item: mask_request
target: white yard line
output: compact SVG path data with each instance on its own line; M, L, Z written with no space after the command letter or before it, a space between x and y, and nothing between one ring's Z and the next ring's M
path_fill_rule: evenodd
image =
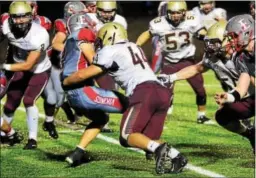
M191 164L187 164L186 169L190 170L202 175L215 178L217 177L220 178L225 178L225 176L220 174L214 173L216 172L209 171L200 167L195 166ZM116 145L120 145L119 141L113 138L100 134L97 137L97 138ZM145 152L139 149L129 148L129 149L142 154L145 154ZM45 115L40 113L39 112L39 116L41 119L45 119ZM18 110L24 112L26 112L25 108L21 107L19 107ZM76 130L79 132L83 133L83 130ZM74 132L73 130L69 132ZM67 131L64 132L67 133Z

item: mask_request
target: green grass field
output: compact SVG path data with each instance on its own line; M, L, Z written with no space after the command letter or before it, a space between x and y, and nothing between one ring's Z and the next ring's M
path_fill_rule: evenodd
M43 120L41 117L39 125L38 149L26 151L22 149L27 140L25 139L22 144L9 147L5 145L1 145L1 164L0 177L8 177L12 178L17 177L85 177L153 177L157 176L154 170L154 161L146 161L143 154L124 148L119 145L107 142L103 139L109 137L117 140L119 136L119 124L121 115L111 115L110 126L115 129L115 133L103 134L90 145L87 150L91 158L91 161L75 168L70 168L64 160L67 153L73 150L80 139L82 126L86 119L81 119L78 125L68 128L63 113L61 110L56 118L61 124L57 124L57 128L60 136L58 140L54 140L49 137L47 132L42 131ZM188 168L178 175L163 175L160 177L180 177L184 178L197 177L219 177L217 176L250 178L254 177L255 166L254 157L249 142L238 135L229 132L217 125L200 125L196 123L196 113L195 96L189 85L185 81L176 83L175 91L174 108L173 114L166 119L166 123L162 138L170 143L176 148L186 155L189 160ZM214 120L214 113L218 107L213 100L213 95L221 89L212 72L207 72L204 76L206 88L208 94L207 107L207 115ZM13 126L24 135L27 135L26 117L24 111L18 110L15 115ZM41 98L37 103L41 113L43 113Z

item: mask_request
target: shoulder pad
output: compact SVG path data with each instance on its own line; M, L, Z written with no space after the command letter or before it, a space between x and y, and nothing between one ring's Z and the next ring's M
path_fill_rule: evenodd
M67 28L65 20L61 19L57 19L56 21L55 19L54 25L55 31L58 32L62 32L66 34L67 32Z

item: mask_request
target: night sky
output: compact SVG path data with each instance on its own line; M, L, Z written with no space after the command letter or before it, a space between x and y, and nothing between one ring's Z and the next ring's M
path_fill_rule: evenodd
M121 1L119 2L120 8L119 8L121 15L122 15L126 16L124 17L130 17L147 16L148 14L148 10L152 9L152 16L155 16L157 11L157 7L159 3L159 1L150 1L151 5L150 4L149 6L147 1ZM68 1L51 1L53 2L45 1L38 1L39 9L39 14L45 16L49 18L53 21L58 18L62 18L63 16L63 10L64 4ZM240 2L236 1L230 2L232 1L217 1L216 3L216 7L221 7L225 8L228 12L233 14L240 13L247 13L249 9L249 1L242 1ZM12 1L2 1L0 2L1 6L1 13L6 12L8 11L8 7L11 2ZM187 1L188 7L190 9L198 5L198 1Z

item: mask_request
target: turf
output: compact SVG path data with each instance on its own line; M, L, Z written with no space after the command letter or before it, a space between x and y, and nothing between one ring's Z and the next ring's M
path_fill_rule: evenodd
M70 168L64 161L67 154L74 149L79 140L86 119L82 118L77 125L72 127L73 129L67 128L65 124L58 124L57 127L60 136L58 140L51 139L45 131L41 130L43 119L40 119L39 127L38 149L26 151L22 149L27 139L21 144L11 147L5 145L1 145L1 160L0 177L75 177L153 177L157 176L154 170L154 161L146 161L144 155L107 142L101 139L97 139L87 148L88 156L88 162L75 168ZM241 137L225 130L216 124L214 125L201 125L196 123L196 114L195 96L188 84L185 81L176 83L175 89L174 108L173 114L166 119L165 127L162 138L169 142L187 156L190 164L229 177L239 177L250 178L254 177L254 157L249 142ZM216 91L222 91L212 72L207 72L204 76L208 95L207 110L207 115L214 120L214 114L218 107L213 100L213 96ZM12 125L26 137L27 132L26 117L24 111L17 111ZM116 132L104 135L116 139L119 137L119 126L121 115L113 114L111 117L110 125ZM164 175L160 177L208 177L186 168L181 174L175 175ZM64 123L66 119L62 111L60 111L56 118ZM43 113L41 98L37 103L41 113Z

